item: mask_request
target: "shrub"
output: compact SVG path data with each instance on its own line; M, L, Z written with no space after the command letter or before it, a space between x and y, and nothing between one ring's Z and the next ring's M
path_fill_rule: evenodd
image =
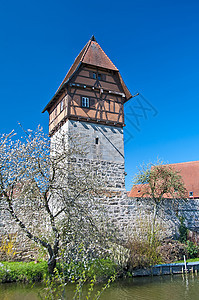
M187 251L189 259L190 258L197 258L199 254L199 247L197 245L190 241L187 241L186 244Z
M150 266L161 262L162 261L161 256L158 250L159 245L160 247L160 242L158 226L156 224L156 228L154 228L153 233L152 235L151 231L151 225L149 221L143 220L138 220L138 225L139 231L133 234L129 239L126 245L126 246L129 250L129 257L127 265L127 270L142 268L146 268Z
M159 253L160 253L162 258L162 262L167 263L171 263L175 261L182 260L183 260L184 255L187 256L187 252L186 245L182 243L179 242L179 241L168 238L167 238L162 241L160 246L158 248Z
M157 250L158 245L159 247L159 242L157 241L153 242L153 244L149 243L149 241L145 240L134 240L136 239L129 241L128 246L130 250L130 257L128 263L128 267L129 269L146 268L152 265L157 264L162 262L161 256L159 252Z

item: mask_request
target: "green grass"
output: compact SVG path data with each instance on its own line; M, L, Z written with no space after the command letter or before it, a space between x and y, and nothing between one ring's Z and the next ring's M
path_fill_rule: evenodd
M199 261L199 258L195 258L191 259L187 259L186 262L195 262ZM173 263L184 263L184 260L179 260L181 261L176 261Z
M46 262L41 262L36 264L33 262L25 263L27 262L0 262L0 283L9 282L35 282L40 281L43 279L44 275L48 273L48 267Z

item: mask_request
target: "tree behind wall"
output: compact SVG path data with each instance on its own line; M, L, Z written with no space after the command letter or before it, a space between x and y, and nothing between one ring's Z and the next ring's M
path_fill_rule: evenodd
M76 155L84 157L84 152L80 149L79 145L82 141L77 137L70 141L70 147L68 147L70 138L65 134L60 137L50 144L49 138L43 132L39 126L36 132L28 131L22 139L16 140L13 133L1 136L0 147L0 200L4 205L4 209L8 211L17 224L30 239L47 250L49 257L48 263L49 271L52 273L56 265L56 262L60 248L73 249L80 243L87 244L93 252L97 251L97 247L107 240L103 231L106 221L102 207L99 202L100 190L103 187L98 178L93 176L89 165L83 168L73 163Z
M147 198L153 207L153 214L151 234L151 243L154 235L155 223L158 209L163 203L165 199L171 199L171 205L175 203L176 204L183 200L187 197L187 192L184 183L180 174L177 170L173 169L172 166L162 164L158 163L159 164L153 164L143 165L139 172L134 179L134 185L140 184L140 197Z

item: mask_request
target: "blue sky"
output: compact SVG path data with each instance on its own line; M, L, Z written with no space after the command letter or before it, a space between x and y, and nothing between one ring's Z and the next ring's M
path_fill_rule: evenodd
M18 120L26 128L34 129L40 123L47 133L48 127L48 113L42 114L42 110L51 98L79 52L93 34L103 49L119 69L125 82L132 94L139 92L141 96L135 97L126 104L125 151L127 176L126 181L126 186L129 191L132 184L132 179L139 165L143 162L155 161L157 157L169 163L198 160L199 138L198 126L199 92L199 1L154 1L139 0L125 1L50 1L10 1L0 0L0 88L1 112L0 133L9 132L13 129L20 131L17 124ZM140 102L144 108L144 112L140 107Z

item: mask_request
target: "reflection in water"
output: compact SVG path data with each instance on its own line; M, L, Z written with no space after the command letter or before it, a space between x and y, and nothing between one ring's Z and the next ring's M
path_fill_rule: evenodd
M186 289L185 290L185 299L190 299L188 298L189 296L189 292L188 294L189 290L189 278L187 273L183 274L182 273L182 277L185 284ZM192 273L192 281L194 277Z
M110 288L105 291L100 299L103 300L172 300L199 300L199 276L191 274L185 274L183 275L172 275L152 277L133 278L131 279L119 280L113 283ZM32 290L31 285L15 284L4 284L0 286L0 300L39 300L38 293L43 287L42 285L35 285ZM66 293L67 297L66 299L72 299L74 294L74 285L67 285L67 289ZM82 299L86 299L85 297L87 292L84 290ZM96 291L103 286L99 284Z

